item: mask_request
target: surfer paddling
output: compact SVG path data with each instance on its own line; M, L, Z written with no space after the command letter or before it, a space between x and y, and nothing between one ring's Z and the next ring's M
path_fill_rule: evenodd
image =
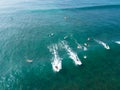
M58 69L58 66L55 66L56 69Z

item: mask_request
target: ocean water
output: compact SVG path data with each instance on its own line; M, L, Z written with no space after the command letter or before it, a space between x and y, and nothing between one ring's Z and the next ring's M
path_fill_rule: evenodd
M110 0L95 1L91 2L88 0L84 1L80 0L68 0L56 1L58 0L48 1L50 0L43 1L35 0L37 1L29 0L31 1L26 0L16 1L11 2L8 0L2 1L0 3L0 90L119 90L120 86L120 2L117 0ZM59 70L55 71L54 65L58 65ZM80 60L79 64L76 60Z

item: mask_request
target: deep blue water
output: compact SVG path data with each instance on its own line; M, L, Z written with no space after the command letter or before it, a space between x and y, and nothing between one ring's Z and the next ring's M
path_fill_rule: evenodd
M50 1L50 0L43 1L35 0L37 1L29 0L31 1L26 0L18 1L10 1L6 0L4 1L0 1L0 90L119 90L120 86L120 53L120 44L115 42L120 40L120 1L116 0L104 0L100 1L92 0L94 1L86 0L85 1L79 0L64 0L60 1L54 0ZM55 72L52 67L52 63L54 60L56 54L58 60L60 56L62 68L59 72ZM83 64L77 67L74 62L70 57L70 52L74 52ZM79 45L82 46L82 49L79 48ZM66 49L65 46L70 47ZM84 50L86 46L87 50ZM64 44L61 42L65 42ZM56 53L54 53L54 49ZM107 45L109 48L108 50Z

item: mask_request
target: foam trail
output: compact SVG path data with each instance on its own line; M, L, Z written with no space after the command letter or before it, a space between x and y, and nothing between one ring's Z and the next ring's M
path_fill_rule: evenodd
M120 41L115 41L115 43L120 44Z
M77 48L80 49L84 49L82 50L87 51L88 50L86 46L88 45L85 43L84 42L85 46L81 45L76 41L78 40L75 40L76 45L77 43Z
M68 46L66 41L62 41L62 44L65 49L68 53L69 57L73 60L76 65L81 65L82 63L75 52L73 52L71 48Z
M75 40L76 45L77 43L77 48L80 49L82 49L82 46Z
M60 60L62 60L59 56L57 51L58 49L58 48L57 44L55 44L53 45L49 47L48 47L50 51L51 53L52 51L53 56L51 64L52 64L53 71L58 72L62 69L62 61Z
M102 45L104 48L109 49L111 48L105 43L99 40L94 39L97 43Z

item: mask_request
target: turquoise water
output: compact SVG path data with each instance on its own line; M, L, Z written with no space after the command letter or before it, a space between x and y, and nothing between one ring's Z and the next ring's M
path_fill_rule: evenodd
M72 3L67 6L63 4L64 2L50 2L47 3L48 7L43 2L39 2L38 5L41 3L44 7L39 9L38 6L28 8L31 6L26 5L26 3L14 6L9 9L9 3L7 5L0 9L2 11L0 14L0 90L119 90L120 86L120 54L120 45L114 42L116 41L120 41L120 5L108 5L104 2L103 6L93 6L93 4L88 3L87 5L91 7L86 7L86 4L79 8L80 4L77 3L78 7L70 7ZM62 58L62 69L58 72L54 72L51 62L52 62L54 55L50 52L48 47L49 47L55 44L59 47L57 51L60 58ZM69 54L66 51L60 44L63 41L67 42L68 46L76 53L82 62L82 66L76 66L73 61L69 58ZM102 45L96 42L94 39L99 40L110 46L110 50L107 49ZM86 52L82 49L77 48L78 44L85 46L84 43L86 43L90 46L86 46L88 50ZM102 5L97 1L95 5ZM88 56L85 60L84 55ZM29 4L32 5L33 1ZM59 3L63 3L60 6ZM10 3L10 5L15 5L13 4ZM22 5L26 7L22 7ZM90 38L90 40L86 39Z

